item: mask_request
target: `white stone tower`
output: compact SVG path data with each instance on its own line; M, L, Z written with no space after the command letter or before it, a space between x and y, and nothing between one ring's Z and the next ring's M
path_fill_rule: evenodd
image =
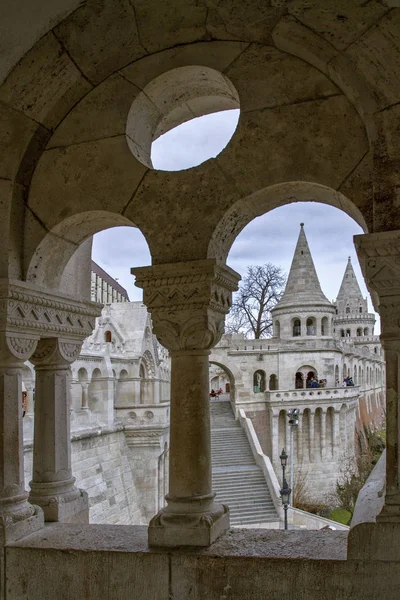
M282 298L272 311L274 326L274 337L284 340L302 337L332 337L333 333L332 323L335 312L335 308L322 292L307 240L304 230L304 223L301 223L299 236L293 258L284 294Z
M334 320L335 337L349 338L373 336L375 320L375 315L368 312L367 298L363 298L351 261L350 256L349 258L335 305L336 313Z

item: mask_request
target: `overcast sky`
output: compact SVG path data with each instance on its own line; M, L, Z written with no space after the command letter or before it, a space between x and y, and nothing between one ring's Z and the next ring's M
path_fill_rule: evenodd
M269 262L282 267L288 273L299 233L301 221L305 223L305 231L323 291L329 300L336 299L349 255L351 259L364 297L368 294L362 277L353 243L353 236L363 232L358 224L345 213L333 207L313 202L298 202L278 208L251 222L238 236L228 257L228 265L244 276L247 266ZM220 152L232 136L237 125L238 111L226 111L190 121L162 136L152 144L152 159L154 167L165 170L178 170L197 165ZM93 246L93 259L123 286L127 289L131 300L142 300L142 291L134 286L134 278L130 274L130 267L151 265L151 261L147 243L138 229L125 227L118 227L95 234ZM378 322L374 333L380 332ZM372 311L372 304L368 296L369 308Z

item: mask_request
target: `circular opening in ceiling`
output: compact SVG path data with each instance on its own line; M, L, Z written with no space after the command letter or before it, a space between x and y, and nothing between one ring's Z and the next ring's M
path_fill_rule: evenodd
M227 77L215 70L207 67L188 66L171 70L152 80L138 95L132 105L128 115L126 130L127 143L134 157L147 167L171 171L185 169L195 166L217 155L225 148L235 131L239 115L239 99L237 91ZM173 154L172 145L185 160L171 161ZM168 140L172 133L175 129L172 141ZM207 119L197 119L208 115ZM162 136L157 144L152 144ZM163 156L168 160L159 160ZM228 111L218 115L212 114ZM171 132L169 136L163 135ZM154 167L152 160L153 153Z

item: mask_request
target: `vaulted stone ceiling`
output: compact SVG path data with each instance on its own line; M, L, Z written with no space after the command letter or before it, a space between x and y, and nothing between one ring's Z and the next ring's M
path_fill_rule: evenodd
M133 224L141 228L149 244L154 262L172 262L214 256L223 262L237 233L254 217L278 205L300 199L319 200L343 208L367 230L374 231L400 228L397 206L399 161L400 105L400 10L379 2L321 0L267 1L122 0L37 2L41 9L33 11L31 2L21 1L6 9L3 21L5 48L0 65L0 75L8 74L0 90L0 137L3 150L0 166L0 193L9 216L1 232L11 251L0 259L1 272L57 287L63 266L82 240L101 229L116 224ZM179 110L180 97L171 93L173 70L194 66L205 67L205 85L195 93L189 76L190 100L207 113L222 100L213 83L212 71L232 85L232 99L237 91L241 112L238 127L229 145L218 157L195 168L176 173L156 171L133 156L128 145L126 124L132 103L163 75L173 110ZM169 117L161 112L162 97L150 101L134 131ZM60 261L55 272L50 270L49 259L57 251ZM139 140L152 138L144 130Z

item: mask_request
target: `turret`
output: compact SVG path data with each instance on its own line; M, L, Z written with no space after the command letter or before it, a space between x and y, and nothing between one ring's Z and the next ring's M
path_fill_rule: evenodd
M304 230L304 223L301 223L299 236L295 250L285 290L281 299L271 312L273 317L274 329L274 337L284 339L313 336L324 337L333 337L333 317L335 313L335 308L322 292Z
M367 299L363 297L349 256L348 261L335 305L335 312L334 325L336 337L355 337L372 336L375 322L375 315L368 312Z

